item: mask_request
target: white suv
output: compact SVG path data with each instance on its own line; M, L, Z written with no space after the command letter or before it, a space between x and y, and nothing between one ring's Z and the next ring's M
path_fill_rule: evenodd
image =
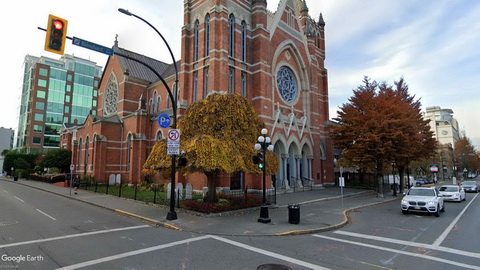
M401 202L401 208L403 214L407 214L410 212L418 212L433 213L437 217L439 217L440 213L445 211L444 200L442 196L435 187L412 187L405 195Z

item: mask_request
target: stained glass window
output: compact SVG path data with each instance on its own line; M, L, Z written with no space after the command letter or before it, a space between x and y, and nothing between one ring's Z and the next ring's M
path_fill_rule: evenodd
M283 66L278 70L277 75L277 86L281 96L283 100L287 103L292 103L297 99L298 95L298 86L296 77L292 70L288 67L287 66Z

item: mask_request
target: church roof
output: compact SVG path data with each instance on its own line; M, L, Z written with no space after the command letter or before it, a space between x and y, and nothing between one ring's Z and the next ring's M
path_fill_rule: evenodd
M148 68L141 64L135 61L119 55L117 55L119 61L122 68L124 72L128 73L129 76L141 79L150 82L154 82L159 81L158 76ZM114 52L126 55L132 58L145 63L156 71L165 79L167 76L166 72L173 68L173 64L167 64L163 62L125 49L118 47L114 47Z

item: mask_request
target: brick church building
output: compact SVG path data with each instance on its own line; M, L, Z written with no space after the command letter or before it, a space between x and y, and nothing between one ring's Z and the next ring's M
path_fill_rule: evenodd
M288 189L305 185L321 185L333 182L333 149L328 127L329 117L327 71L324 66L325 56L325 23L320 13L317 21L311 17L305 0L281 0L275 12L267 10L267 0L184 0L184 24L182 28L181 60L176 63L179 73L178 93L178 116L192 103L205 98L208 94L233 92L244 96L251 101L260 118L264 121L279 159L280 168L268 185ZM166 136L168 130L158 127L157 116L163 113L172 115L172 106L165 87L155 74L140 64L121 56L113 55L108 59L99 88L97 113L89 115L85 122L74 125L63 125L60 147L72 149L72 162L75 166L75 173L94 177L96 181L108 182L137 183L148 178L140 171L156 141ZM163 77L170 87L174 89L175 69L173 64L169 64L120 48L115 40L114 51L142 61L153 67ZM247 188L261 189L260 177L240 174L220 177L216 186L233 189ZM208 181L204 175L195 174L184 177L177 174L177 181L192 183L195 190L201 190ZM158 175L148 181L162 181Z

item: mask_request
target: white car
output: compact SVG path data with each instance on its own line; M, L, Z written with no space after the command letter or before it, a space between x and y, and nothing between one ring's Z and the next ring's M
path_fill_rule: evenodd
M439 188L439 192L442 196L445 202L446 201L456 201L460 202L466 200L466 196L465 191L461 186L455 185L444 185Z
M404 196L401 201L401 208L403 214L407 214L410 212L416 212L431 213L435 215L433 216L439 217L441 212L445 212L445 207L444 200L442 196L435 187L412 187Z

